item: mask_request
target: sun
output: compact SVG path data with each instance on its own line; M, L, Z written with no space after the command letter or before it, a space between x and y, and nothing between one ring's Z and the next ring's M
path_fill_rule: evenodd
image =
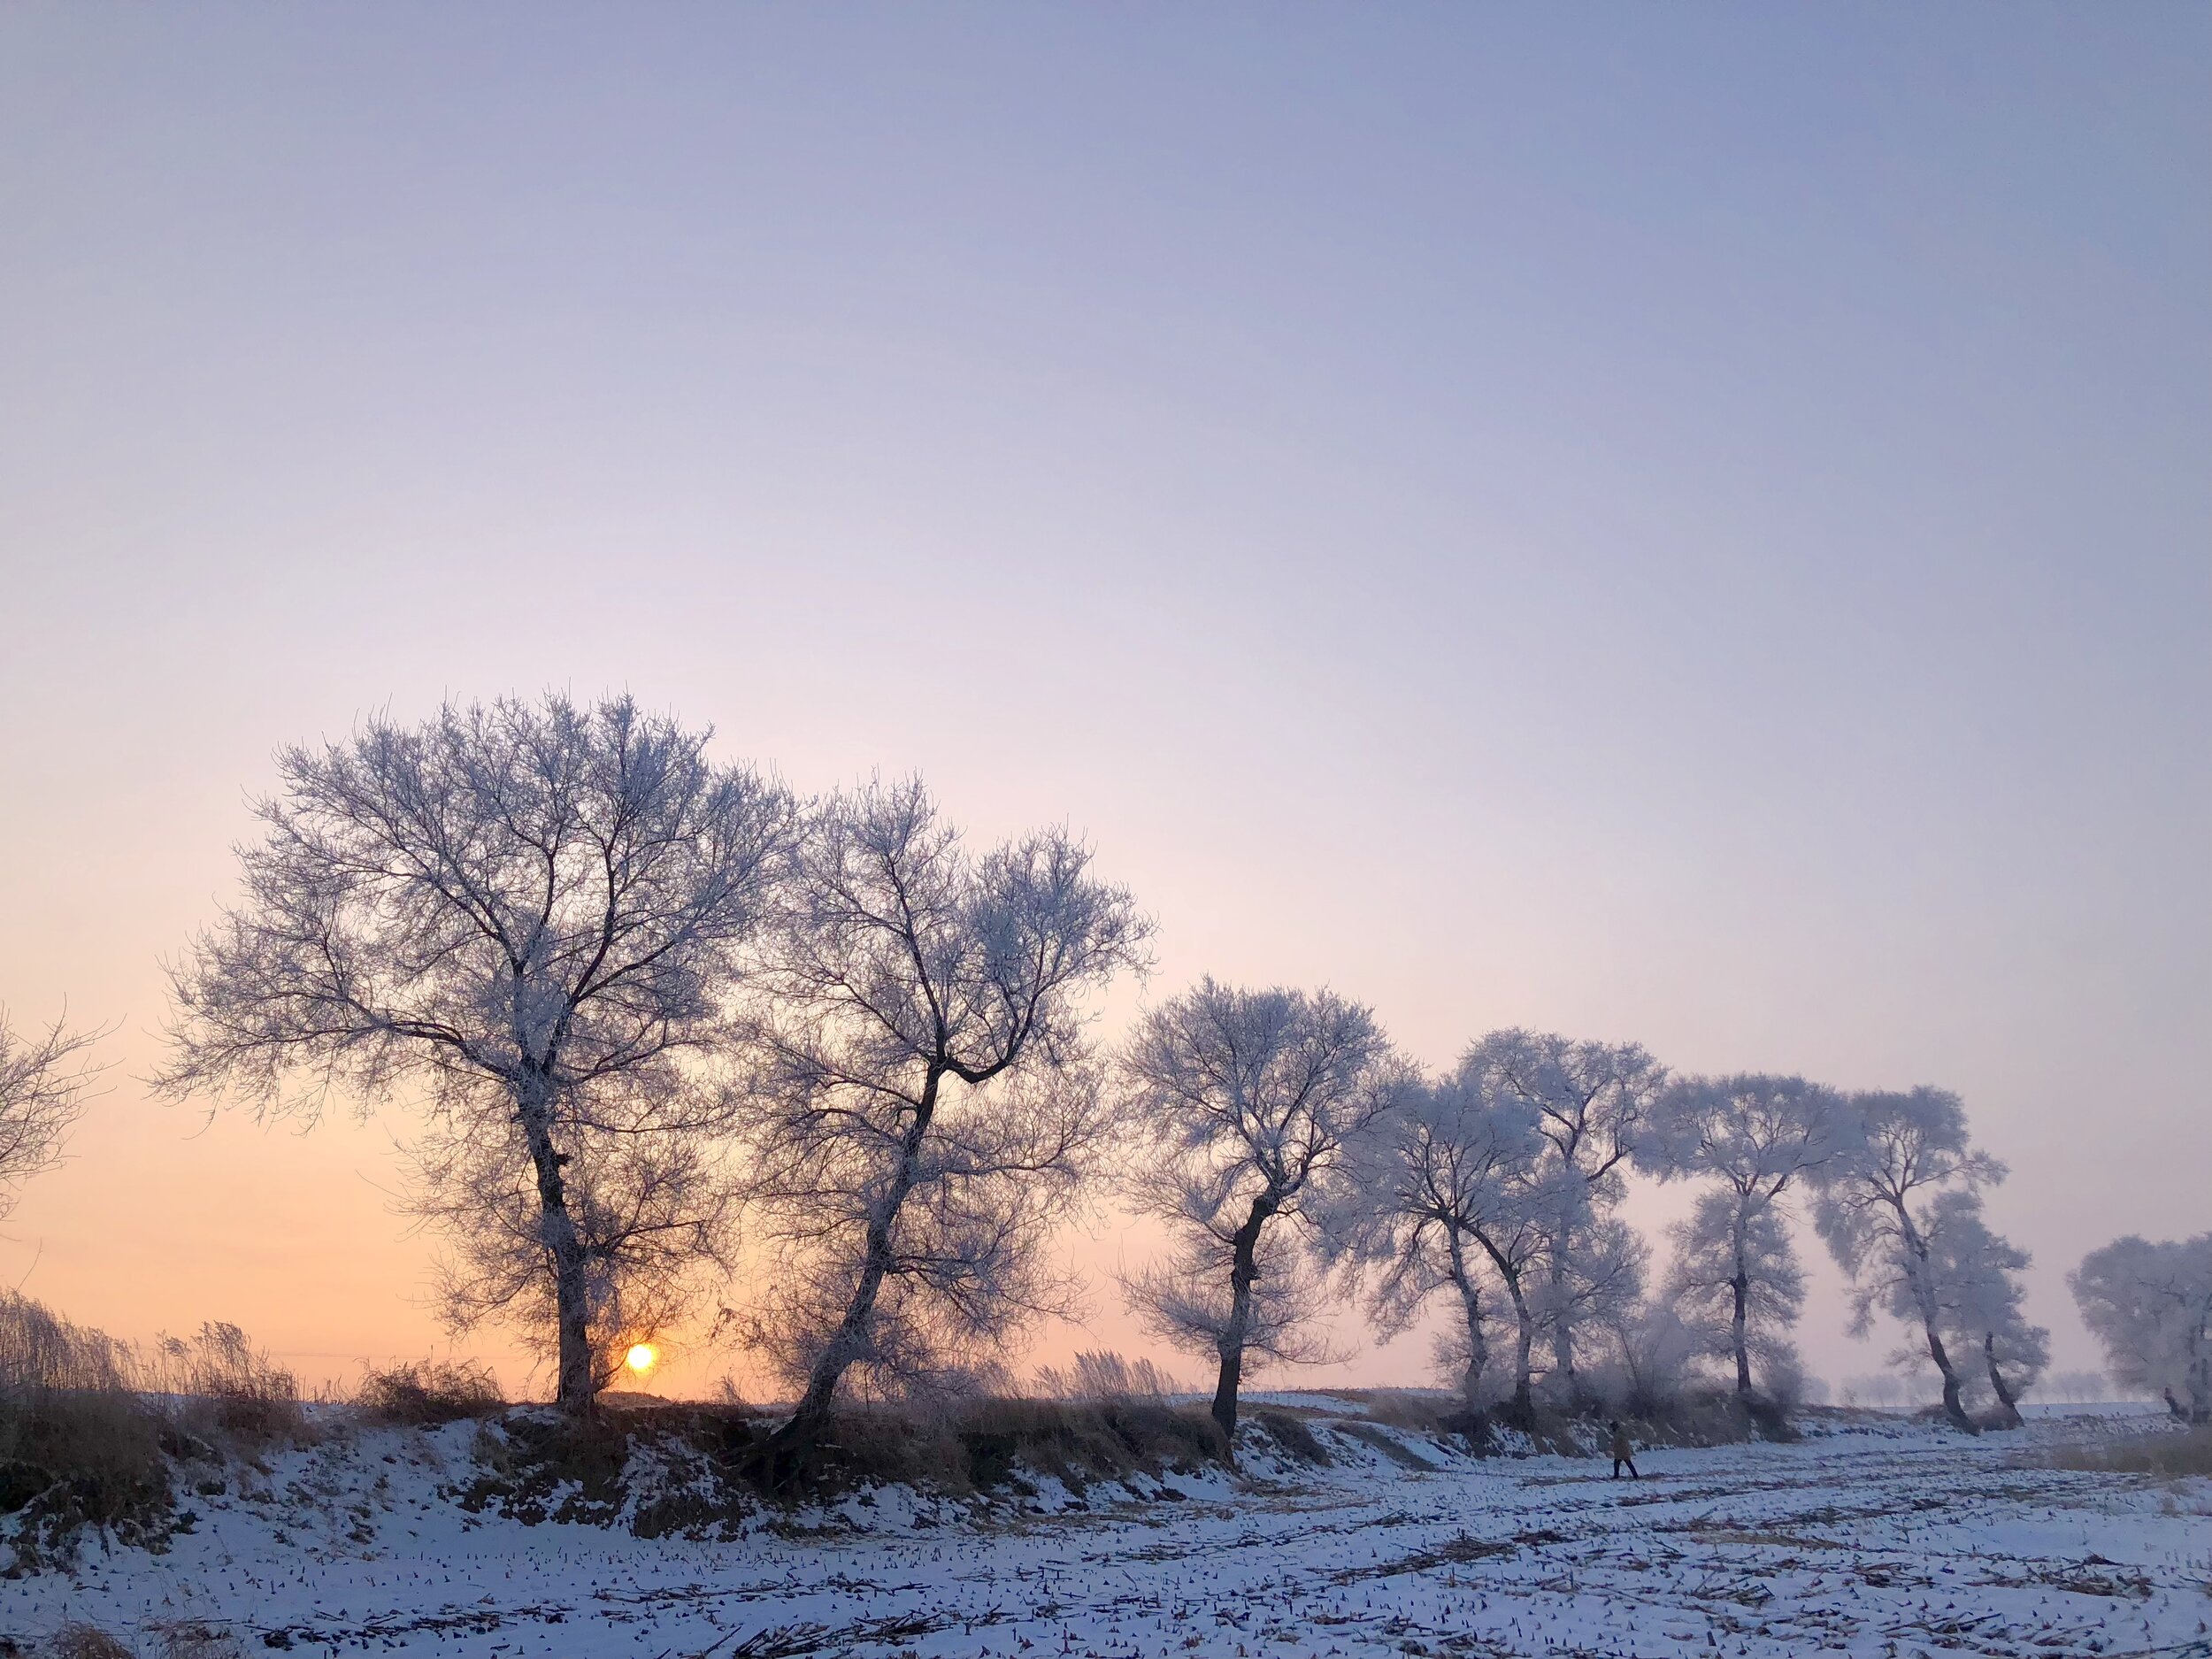
M639 1343L630 1348L626 1356L626 1363L632 1371L641 1375L651 1371L659 1361L658 1350L649 1343Z

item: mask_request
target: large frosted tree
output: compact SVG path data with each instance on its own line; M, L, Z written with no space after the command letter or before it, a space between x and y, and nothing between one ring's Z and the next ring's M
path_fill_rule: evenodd
M2187 1399L2182 1411L2196 1423L2212 1422L2212 1232L2181 1240L2150 1241L2138 1235L2127 1235L2088 1254L2068 1279L2085 1324L2103 1346L2113 1379L2125 1386Z
M1434 1297L1448 1297L1454 1311L1440 1351L1456 1363L1458 1384L1470 1410L1480 1404L1482 1379L1489 1364L1489 1327L1497 1316L1484 1305L1485 1287L1494 1283L1504 1293L1513 1319L1515 1398L1526 1409L1534 1325L1520 1246L1540 1237L1550 1213L1540 1171L1545 1144L1525 1104L1491 1093L1492 1075L1480 1065L1463 1065L1436 1083L1406 1081L1388 1106L1348 1141L1344 1176L1317 1212L1331 1253L1371 1277L1371 1317L1386 1337L1402 1333Z
M1929 1238L1935 1204L1947 1193L1972 1193L2003 1179L2004 1165L1970 1145L1963 1106L1955 1094L1924 1087L1907 1092L1873 1092L1848 1097L1848 1125L1840 1153L1810 1173L1817 1189L1816 1225L1837 1262L1852 1280L1853 1334L1864 1335L1878 1309L1893 1312L1913 1330L1940 1378L1944 1410L1954 1425L1971 1433L1977 1427L1963 1404L1962 1371L1947 1342L1940 1269Z
M618 697L586 706L552 696L446 708L420 726L372 719L349 742L281 749L277 793L257 803L262 838L241 849L243 894L174 965L171 1057L155 1081L173 1098L223 1089L257 1111L315 1120L342 1091L365 1115L404 1088L422 1102L419 1143L426 1168L460 1183L424 1194L424 1207L453 1225L478 1303L549 1314L559 1404L588 1412L607 1369L603 1315L618 1288L641 1289L618 1257L641 1237L622 1217L665 1198L672 1168L691 1171L690 1189L650 1232L662 1244L710 1225L726 1200L704 1151L729 1125L730 1099L700 1069L730 1041L733 1004L794 829L787 792L749 768L710 760L707 736Z
M1148 926L1125 891L1094 877L1089 850L1062 830L1040 831L979 854L968 849L918 780L832 797L811 816L792 860L788 904L776 931L765 1010L756 1029L749 1145L758 1163L752 1193L777 1258L776 1285L751 1323L755 1340L801 1392L795 1414L779 1432L780 1452L801 1457L819 1434L849 1371L887 1392L944 1382L995 1348L1024 1317L1064 1305L1041 1248L1096 1149L1110 1104L1087 1039L1087 1000L1119 972L1143 966Z
M1803 1302L1803 1277L1791 1240L1786 1202L1793 1187L1837 1156L1848 1133L1849 1116L1839 1094L1795 1076L1742 1075L1679 1079L1661 1094L1638 1154L1639 1164L1663 1178L1709 1182L1689 1217L1671 1230L1678 1250L1668 1283L1669 1294L1689 1325L1705 1338L1708 1349L1731 1363L1739 1400L1754 1401L1753 1354L1786 1344Z
M1133 1196L1167 1223L1176 1244L1169 1261L1128 1286L1140 1313L1165 1338L1216 1357L1218 1368L1211 1413L1233 1448L1240 1383L1248 1354L1297 1356L1294 1333L1317 1310L1294 1234L1310 1223L1317 1189L1340 1173L1346 1141L1363 1132L1406 1079L1371 1010L1327 992L1233 988L1207 978L1190 992L1146 1014L1127 1043L1119 1063L1126 1109L1139 1140Z
M1545 1249L1543 1315L1550 1337L1553 1378L1571 1396L1576 1389L1576 1329L1582 1321L1638 1294L1630 1274L1641 1256L1626 1246L1622 1230L1604 1225L1624 1193L1624 1169L1633 1156L1667 1075L1665 1068L1637 1043L1611 1044L1514 1029L1490 1033L1477 1044L1472 1057L1493 1072L1497 1091L1522 1101L1533 1113L1551 1151L1555 1209Z

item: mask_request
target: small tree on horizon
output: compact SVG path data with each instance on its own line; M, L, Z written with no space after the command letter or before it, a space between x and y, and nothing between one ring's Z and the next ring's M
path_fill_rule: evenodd
M478 1302L456 1306L457 1317L506 1306L552 1319L557 1403L572 1414L591 1410L604 1368L594 1317L606 1313L615 1253L635 1230L592 1221L669 1196L668 1176L727 1129L732 1101L691 1074L728 1044L733 1002L793 827L791 797L753 770L709 761L707 737L617 696L584 708L557 696L445 708L419 727L373 718L349 742L280 750L280 791L257 803L263 839L238 849L245 893L173 965L170 1057L151 1084L171 1100L225 1091L262 1118L319 1119L342 1089L364 1118L410 1085L421 1088L423 1167L458 1178L422 1195L426 1211L454 1227ZM697 1181L650 1236L679 1239L721 1205L718 1181ZM615 1147L631 1147L628 1185L616 1179Z

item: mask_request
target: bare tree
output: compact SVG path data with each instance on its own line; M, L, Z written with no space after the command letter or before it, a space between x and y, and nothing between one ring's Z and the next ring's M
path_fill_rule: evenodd
M1554 1187L1556 1207L1548 1240L1543 1315L1550 1333L1554 1375L1571 1395L1575 1390L1575 1327L1589 1295L1576 1287L1578 1233L1596 1225L1624 1194L1623 1166L1630 1160L1667 1075L1665 1068L1639 1045L1583 1041L1517 1029L1492 1033L1476 1046L1484 1064L1494 1069L1501 1087L1537 1112L1540 1128L1552 1149L1559 1179ZM1584 1250L1586 1286L1609 1286L1620 1254L1609 1249L1594 1256Z
M1849 1096L1850 1124L1839 1155L1808 1174L1819 1191L1816 1224L1839 1264L1853 1279L1853 1335L1864 1335L1880 1305L1916 1327L1941 1380L1944 1409L1954 1425L1970 1433L1977 1430L1962 1402L1961 1374L1943 1340L1945 1321L1928 1233L1931 1206L1944 1192L1977 1190L2003 1179L2004 1165L1970 1145L1963 1106L1955 1094L1924 1087L1907 1093L1869 1093Z
M87 1053L104 1032L69 1030L65 1014L42 1033L19 1038L10 1027L5 1009L0 1007L0 1218L12 1212L24 1182L58 1165L67 1134L81 1115L87 1096L104 1066L88 1062Z
M2196 1423L2212 1422L2212 1232L2178 1241L2149 1241L2138 1235L2127 1235L2088 1254L2068 1279L2085 1323L2102 1346L2115 1382L2147 1394L2162 1389L2170 1404L2177 1385L2189 1396L2189 1405L2179 1412Z
M1551 1206L1533 1202L1542 1195L1539 1167L1544 1147L1532 1111L1518 1100L1500 1099L1490 1090L1493 1076L1480 1065L1464 1065L1433 1086L1406 1079L1391 1104L1347 1142L1346 1177L1316 1211L1328 1253L1361 1273L1373 1272L1370 1317L1386 1339L1407 1330L1432 1295L1449 1294L1459 1321L1440 1349L1458 1363L1460 1387L1469 1410L1478 1407L1489 1347L1483 1296L1486 1279L1494 1272L1513 1302L1518 1329L1515 1394L1525 1410L1533 1324L1513 1245L1517 1233L1536 1235Z
M1742 1075L1682 1079L1663 1093L1637 1157L1639 1164L1665 1179L1705 1178L1714 1182L1689 1217L1672 1230L1678 1252L1668 1287L1694 1328L1717 1339L1713 1350L1733 1362L1737 1396L1747 1403L1755 1397L1750 1358L1760 1338L1786 1338L1802 1306L1803 1286L1783 1206L1791 1187L1838 1156L1850 1121L1840 1095L1799 1076Z
M1283 1231L1307 1223L1315 1189L1338 1169L1344 1144L1383 1110L1404 1076L1371 1010L1329 993L1232 988L1207 977L1193 991L1147 1014L1128 1042L1120 1064L1131 1119L1143 1133L1141 1167L1132 1187L1139 1204L1168 1222L1179 1244L1167 1268L1130 1284L1132 1300L1162 1335L1197 1352L1210 1348L1219 1363L1212 1414L1233 1448L1240 1381L1248 1356L1298 1357L1293 1338L1314 1309L1300 1252Z
M408 1083L423 1087L427 1165L464 1178L426 1208L463 1230L464 1251L535 1232L521 1256L545 1281L557 1329L557 1400L572 1413L590 1410L603 1367L594 1343L594 1286L623 1229L591 1233L593 1206L624 1197L603 1184L583 1195L572 1190L625 1144L642 1164L680 1162L726 1129L732 1107L722 1091L687 1086L687 1067L725 1044L746 950L759 931L795 817L787 793L749 769L709 761L706 733L641 711L626 696L583 708L556 696L445 709L420 728L373 719L349 743L280 751L280 793L257 804L265 837L240 849L246 893L173 969L172 1056L154 1085L173 1099L225 1087L265 1117L318 1118L342 1087L365 1115ZM496 1275L477 1275L480 1291L497 1300Z
M752 1035L759 1058L749 1137L759 1167L754 1194L780 1254L779 1285L750 1323L752 1336L802 1391L795 1414L779 1432L778 1455L803 1455L825 1425L841 1379L856 1369L866 1386L895 1389L947 1380L1001 1343L1023 1318L1065 1303L1041 1248L1086 1170L1104 1122L1104 1088L1087 1041L1083 999L1124 969L1141 969L1149 927L1124 890L1092 878L1089 850L1061 830L1037 832L978 857L968 853L918 780L832 798L814 815L795 856L790 906L778 930L769 1002Z
M2024 1286L2019 1276L2030 1263L2030 1256L1989 1229L1984 1217L1979 1194L1967 1189L1943 1194L1932 1207L1929 1229L1930 1263L1946 1329L1963 1349L1978 1354L2002 1427L2022 1426L2017 1401L2036 1383L2048 1362L2048 1331L2027 1321Z

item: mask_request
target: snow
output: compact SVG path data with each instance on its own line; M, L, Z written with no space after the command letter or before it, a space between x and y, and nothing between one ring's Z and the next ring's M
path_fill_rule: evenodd
M1230 1659L1324 1655L2212 1655L2212 1483L2077 1473L2039 1466L2047 1445L2141 1425L2125 1417L2039 1413L2024 1432L1969 1440L1919 1421L1872 1416L1801 1443L1640 1452L1642 1481L1609 1480L1604 1462L1555 1457L1477 1461L1404 1432L1392 1437L1437 1467L1414 1470L1339 1426L1320 1396L1302 1396L1332 1465L1291 1463L1251 1430L1244 1471L1071 1489L1039 1479L1034 1494L960 1502L901 1489L877 1489L805 1515L758 1512L731 1538L637 1538L619 1529L472 1515L442 1494L470 1477L473 1425L426 1432L346 1428L188 1499L197 1521L164 1553L88 1550L77 1568L0 1584L0 1635L29 1644L68 1618L93 1622L158 1652L162 1630L196 1624L239 1637L243 1649L632 1659L768 1659L799 1655Z

